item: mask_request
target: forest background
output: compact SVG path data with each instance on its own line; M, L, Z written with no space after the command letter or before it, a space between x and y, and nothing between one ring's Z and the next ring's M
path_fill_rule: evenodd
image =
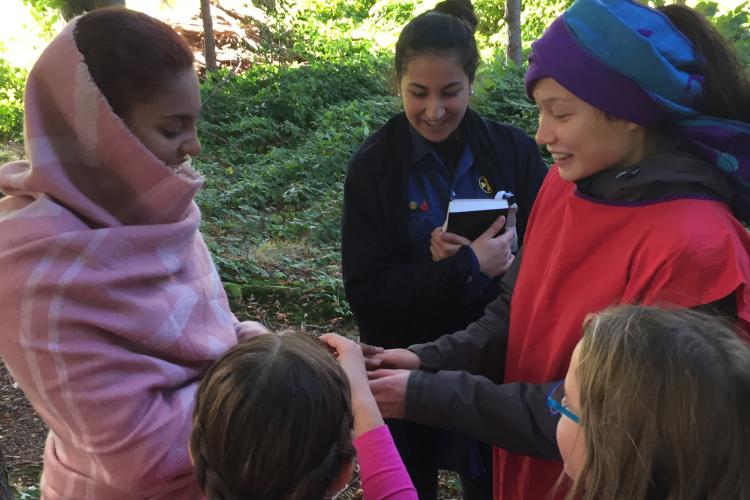
M215 72L204 73L202 88L204 103L199 129L203 152L194 162L208 181L197 197L203 214L203 231L237 315L274 323L328 328L353 326L353 317L344 296L340 275L340 224L343 184L348 158L362 141L402 107L394 91L392 53L398 32L409 19L435 5L436 1L406 0L256 0L256 6L250 2L214 1L216 11L226 7L246 36L225 41L238 57ZM536 108L526 100L522 82L523 70L505 57L507 34L504 3L500 0L474 0L480 23L477 36L483 59L476 81L471 106L488 118L513 124L533 135L536 123ZM7 28L0 31L0 123L0 162L15 159L22 150L22 94L25 75L33 61L9 46ZM731 4L703 1L693 6L708 16L725 36L733 41L746 66L750 68L750 3ZM61 28L61 0L5 0L24 8L33 25L24 27L24 38L37 40L36 47L41 47ZM570 2L566 0L535 0L522 3L521 30L524 50ZM130 0L132 9L149 2ZM197 9L201 1L190 0Z
M197 199L203 214L202 231L216 263L234 311L242 319L256 319L273 326L291 326L317 330L343 330L356 334L354 320L343 293L340 269L340 223L343 187L348 159L365 138L401 109L393 75L393 48L401 27L416 15L434 6L435 0L224 0L210 2L217 17L217 49L221 53L218 71L201 71L204 106L198 129L204 152L193 162L207 180ZM23 88L26 75L37 54L64 24L63 16L75 1L51 0L4 0L0 20L0 164L22 156ZM471 106L486 117L515 125L534 135L537 109L524 97L523 67L507 59L508 25L504 0L473 0L480 21L477 37L483 61L477 76ZM734 0L710 1L689 4L705 14L735 46L747 70L750 66L750 3ZM546 26L572 2L565 0L529 0L521 3L521 36L524 55ZM200 4L208 0L127 0L127 6L167 19L178 10L199 25ZM200 48L204 34L185 20L182 31ZM22 497L34 496L33 489L22 492Z

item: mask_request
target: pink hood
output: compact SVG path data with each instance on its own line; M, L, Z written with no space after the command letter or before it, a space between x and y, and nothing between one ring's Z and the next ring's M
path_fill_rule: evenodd
M132 135L95 86L73 39L74 19L46 49L30 73L25 93L25 139L29 162L21 161L0 166L0 190L8 195L0 203L0 355L50 430L44 457L43 497L85 499L200 498L187 452L194 395L201 372L241 336L264 329L259 323L238 323L230 311L220 280L199 231L200 213L193 199L203 180L187 163L176 169L165 166Z

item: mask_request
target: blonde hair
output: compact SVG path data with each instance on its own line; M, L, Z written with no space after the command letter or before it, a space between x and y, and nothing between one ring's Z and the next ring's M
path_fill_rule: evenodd
M207 371L196 396L190 447L199 484L209 500L262 499L316 500L324 498L332 484L355 456L352 440L353 418L348 380L335 359L317 339L301 333L286 332L258 336L234 346Z
M667 310L653 307L619 306L592 316L585 325L578 365L573 367L580 385L581 425L585 435L587 459L567 498L636 500L643 499L750 499L750 348L725 321L690 310Z

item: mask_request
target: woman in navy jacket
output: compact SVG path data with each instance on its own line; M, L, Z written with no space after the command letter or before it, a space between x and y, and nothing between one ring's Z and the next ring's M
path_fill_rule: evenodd
M448 0L412 20L403 30L396 47L395 64L404 111L390 120L364 143L351 159L345 186L342 237L343 278L347 296L359 325L362 340L392 349L432 340L462 328L481 316L485 306L499 294L499 277L512 264L515 245L522 240L531 207L546 171L535 143L521 130L484 119L468 107L479 56L473 34L477 21L469 0ZM446 441L431 434L432 429L401 422L402 429L390 427L421 498L434 498L436 468L452 468L463 472L462 479L482 476L481 460L454 451L464 445L437 446L425 444ZM499 220L474 242L442 231L449 200L455 198L494 198L499 191L512 192L518 208L514 229L493 237L505 221ZM465 494L472 486L464 482ZM444 452L451 460L441 459Z

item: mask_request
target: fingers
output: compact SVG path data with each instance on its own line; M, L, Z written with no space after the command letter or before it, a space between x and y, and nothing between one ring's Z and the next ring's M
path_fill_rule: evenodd
M436 262L452 256L456 254L462 244L466 242L471 243L465 239L451 233L445 233L441 227L437 227L431 232L430 249L432 260Z
M498 241L502 242L510 247L510 246L514 239L516 235L516 228L506 228L506 231L501 235L496 238Z
M501 267L500 272L500 273L504 273L505 272L510 268L513 263L515 259L515 255L511 253L506 261L506 263Z
M374 373L380 378L371 378L369 382L369 387L383 417L394 418L404 418L405 414L405 404L409 374L409 370L378 370Z
M380 353L384 352L384 348L379 346L375 346L360 342L359 344L362 349L363 354L366 356L371 356Z
M460 248L461 245L445 244L443 241L442 243L432 244L430 246L430 251L433 261L436 262L452 256L456 254Z
M333 348L336 352L340 352L344 348L348 347L349 343L354 343L346 338L334 333L327 333L320 336L319 339L325 344L331 348Z
M440 233L440 239L444 242L454 246L459 247L463 245L470 245L471 241L466 238L453 233L445 232ZM456 247L456 252L458 249Z
M342 356L363 358L363 350L359 344L349 339L334 333L326 333L319 337L320 341L324 343L332 353L336 357L341 361Z
M504 227L506 220L505 216L502 215L496 219L478 239L485 238L494 238L497 233Z
M365 368L369 371L378 369L383 363L383 360L377 357L365 357Z
M397 369L376 369L378 370L368 371L368 380L376 380L384 378L409 372L409 370Z
M441 260L442 258L437 247L435 245L431 244L429 248L431 256L433 262L437 262Z

